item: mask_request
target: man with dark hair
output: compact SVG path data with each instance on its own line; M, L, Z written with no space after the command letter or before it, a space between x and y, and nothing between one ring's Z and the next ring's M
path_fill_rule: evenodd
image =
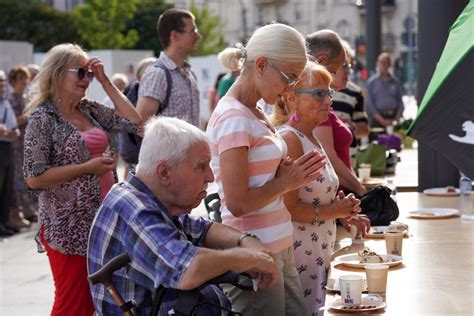
M342 44L341 39L338 34L331 30L321 30L310 34L306 36L306 41L308 45L308 49L310 53L318 63L326 67L333 76L345 61L345 53Z
M389 72L391 65L391 59L389 54L384 52L379 55L377 61L377 67L378 73L372 76L367 83L367 99L366 108L370 125L374 127L383 127L392 126L402 115L404 109L404 105L402 100L403 92L403 87L398 78L393 75Z
M164 49L154 67L147 68L140 82L138 96L137 110L145 120L154 115L158 114L182 119L194 125L199 127L199 92L196 77L186 60L189 55L197 50L197 44L201 37L196 26L194 17L190 11L175 9L169 9L160 16L157 23L157 29L160 41ZM171 84L171 89L168 89L168 84Z

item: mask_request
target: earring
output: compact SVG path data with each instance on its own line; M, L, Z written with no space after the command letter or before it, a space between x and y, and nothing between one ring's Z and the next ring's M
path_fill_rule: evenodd
M262 79L262 74L260 72L258 75L258 79Z
M295 123L296 123L300 121L300 118L296 113L290 116L290 120Z

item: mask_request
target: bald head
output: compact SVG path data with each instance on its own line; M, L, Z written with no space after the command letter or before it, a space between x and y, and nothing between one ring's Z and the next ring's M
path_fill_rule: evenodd
M310 53L321 65L325 66L331 73L335 73L340 67L344 62L345 58L345 53L342 44L341 39L338 34L333 31L329 30L321 30L307 35L306 39Z

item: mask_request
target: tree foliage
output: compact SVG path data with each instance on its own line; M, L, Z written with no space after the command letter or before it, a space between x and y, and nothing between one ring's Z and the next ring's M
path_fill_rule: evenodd
M72 15L68 13L61 12L50 6L42 3L36 0L0 0L0 10L1 14L0 25L0 39L6 40L27 41L33 44L35 51L46 51L57 44L65 42L74 42L79 44L83 44L76 29Z
M172 7L172 5L166 3L162 0L140 0L138 4L137 10L133 19L129 20L126 25L126 30L134 29L138 31L139 37L137 42L133 48L138 49L142 49L153 50L157 57L162 50L161 44L160 44L156 27L158 18L164 11Z
M112 49L129 48L134 47L138 40L138 31L134 29L128 29L125 33L126 22L134 17L137 7L138 0L90 0L85 3L77 6L73 12L75 18L78 31L82 39L88 43L91 49Z
M198 44L198 50L192 55L199 56L203 56L217 53L225 48L227 45L222 34L218 31L221 27L221 22L219 17L211 14L207 7L200 10L195 6L193 5L190 10L194 15L196 20L196 24L202 37L201 41Z

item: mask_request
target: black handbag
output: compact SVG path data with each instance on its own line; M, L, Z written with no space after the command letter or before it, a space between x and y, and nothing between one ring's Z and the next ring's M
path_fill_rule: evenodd
M370 190L360 199L361 203L360 205L362 210L361 213L367 215L371 222L371 226L385 226L389 225L391 221L395 221L399 215L399 209L396 202L392 199L391 195L391 191L388 187L384 186L379 186Z

